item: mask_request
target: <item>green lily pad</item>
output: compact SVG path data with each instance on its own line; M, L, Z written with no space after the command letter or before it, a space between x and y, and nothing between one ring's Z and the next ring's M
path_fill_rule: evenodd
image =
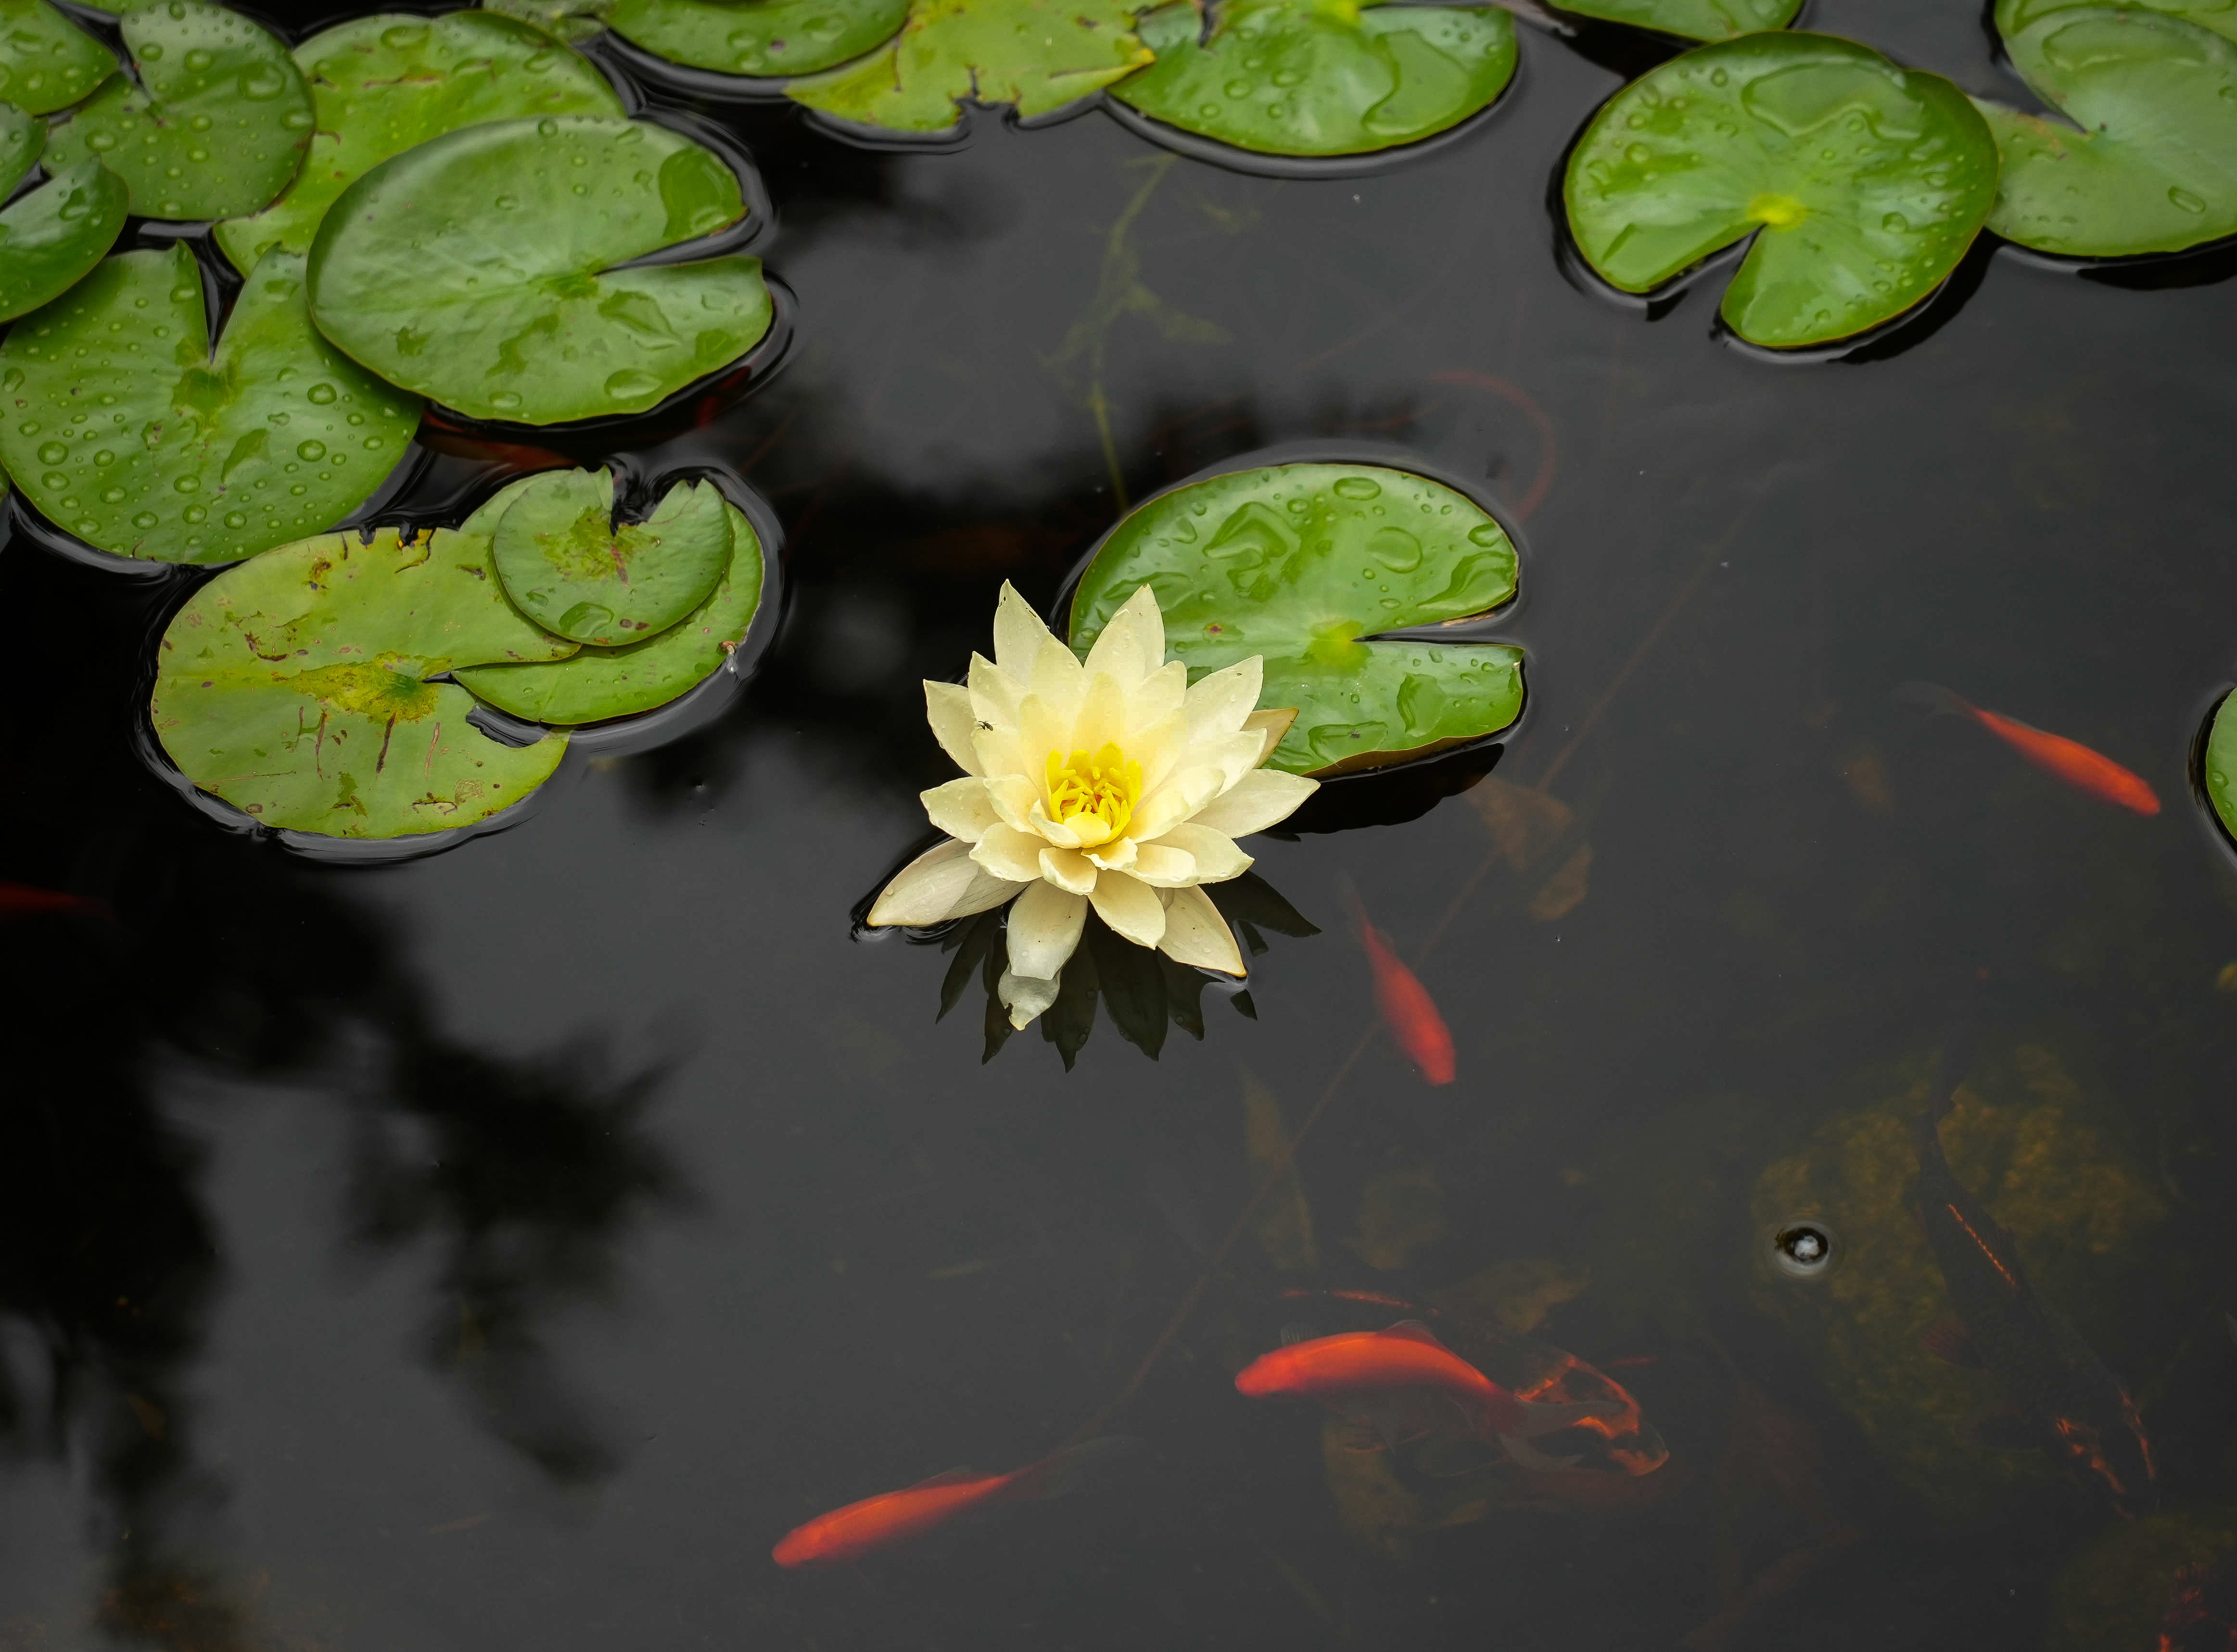
M2004 36L2010 60L2030 87L2071 121L2071 125L1985 102L1980 105L2002 150L2003 172L1989 228L2023 246L2064 255L2107 256L2175 251L2237 234L2237 42L2181 17L2155 11L2092 8L2042 10Z
M57 525L93 545L122 556L187 563L232 562L332 526L371 496L402 458L418 422L418 402L365 374L313 330L304 297L303 260L274 252L248 275L214 352L210 348L201 275L187 247L177 245L110 258L58 300L14 325L0 351L0 457L27 499Z
M1741 339L1786 348L1842 340L1897 316L1931 294L1963 257L1996 196L1996 141L1961 91L1940 76L1900 68L1865 46L1810 33L1763 33L1696 49L1660 66L1620 92L1595 116L1573 151L1563 187L1569 225L1582 254L1602 276L1624 292L1647 293L1725 247L1755 237L1722 300L1721 314Z
M950 131L960 123L960 99L1012 106L1027 120L1053 113L1151 63L1153 55L1132 30L1132 17L1141 8L1119 0L916 0L901 32L885 49L856 63L797 82L787 88L787 96L821 113L851 123L896 131L929 134Z
M122 228L126 215L126 191L122 182L94 163L63 169L62 173L0 212L0 321L37 308L69 287L102 258ZM0 200L11 194L39 159L47 135L46 126L10 104L0 102Z
M485 123L447 134L382 162L348 188L325 219L310 253L311 310L327 337L379 375L473 417L539 425L639 412L743 355L767 333L774 312L757 259L736 255L617 270L613 266L737 223L747 210L736 175L710 150L662 127L608 117L547 116Z
M2120 9L2150 10L2182 18L2237 41L2237 0L2119 0ZM2045 14L2081 5L2106 6L2114 0L1997 0L1994 16L1998 32L2008 39Z
M0 0L0 97L32 115L47 114L79 102L118 69L116 59L108 48L76 26L63 13L45 0Z
M739 76L769 77L807 74L848 62L892 38L901 30L908 10L908 0L613 0L604 12L613 30L647 51L675 63Z
M516 717L555 726L576 726L649 711L675 700L716 671L744 640L760 605L765 572L761 544L745 514L724 502L732 549L721 584L698 609L657 636L618 648L588 646L564 660L551 664L498 664L460 670L458 681L489 704Z
M247 268L273 244L306 254L330 205L347 186L382 161L449 131L493 120L562 115L623 116L623 105L605 77L580 54L564 49L529 23L487 11L464 10L433 18L386 13L360 18L319 33L299 46L294 56L309 84L316 113L316 132L302 169L283 195L266 211L219 226L215 239L238 268Z
M201 0L155 0L124 13L121 28L141 85L119 76L108 83L53 135L52 151L64 164L97 159L127 182L135 215L172 221L217 219L259 210L275 198L296 174L311 138L313 119L309 95L287 46L249 19Z
M1303 774L1379 766L1507 728L1521 709L1521 650L1482 642L1380 638L1376 633L1476 618L1504 602L1515 591L1516 552L1501 525L1466 497L1435 481L1400 471L1360 465L1296 464L1232 472L1183 486L1145 503L1124 519L1099 549L1072 599L1070 642L1083 653L1126 599L1148 583L1164 614L1169 656L1186 663L1192 678L1256 654L1264 657L1262 707L1297 707L1298 714L1270 760L1271 766Z
M1687 39L1717 41L1758 31L1783 30L1801 10L1802 0L1554 0L1563 12L1652 30Z
M388 527L364 540L353 532L326 535L280 547L203 585L171 622L162 642L151 709L155 732L174 763L199 788L232 803L265 825L350 838L392 838L468 826L524 798L551 775L566 750L564 734L516 749L486 737L468 723L473 698L456 684L428 682L436 674L491 661L558 658L574 647L537 629L511 608L489 569L489 540L443 529L422 535Z
M493 533L493 565L508 594L525 615L545 629L578 643L610 647L639 642L677 622L703 603L721 580L730 559L730 532L722 497L709 483L673 486L643 524L621 524L613 520L614 492L612 473L600 470L554 472L537 477L500 519Z
M529 23L553 39L569 43L588 38L604 30L602 0L480 0L481 5L490 14L505 16Z
M2225 829L2237 838L2237 692L2222 700L2213 718L2205 754L2203 776L2206 792Z
M1157 61L1112 89L1112 96L1155 119L1250 151L1286 155L1356 155L1419 141L1459 123L1495 101L1513 76L1517 53L1511 17L1504 10L1383 4L1375 0L1227 0L1208 41L1198 43L1193 5L1168 8L1184 26L1152 35Z

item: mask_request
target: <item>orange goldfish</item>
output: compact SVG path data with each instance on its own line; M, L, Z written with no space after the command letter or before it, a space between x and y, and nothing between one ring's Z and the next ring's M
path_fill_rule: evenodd
M1394 1038L1429 1084L1438 1086L1452 1083L1455 1076L1455 1052L1450 1033L1426 988L1393 951L1368 919L1356 895L1349 899L1363 948L1370 961L1378 1009Z
M1428 1390L1455 1403L1478 1435L1495 1439L1519 1467L1547 1470L1572 1466L1578 1459L1552 1457L1525 1444L1528 1440L1602 1415L1603 1407L1590 1404L1552 1404L1526 1400L1498 1384L1455 1353L1419 1321L1402 1321L1381 1332L1349 1332L1300 1342L1264 1354L1236 1377L1236 1389L1249 1398L1309 1398L1331 1403L1407 1390Z
M881 1494L824 1513L788 1533L771 1550L775 1563L787 1569L843 1564L914 1541L957 1520L1000 1503L1048 1498L1074 1489L1085 1470L1133 1446L1134 1442L1115 1436L1086 1441L1007 1475L990 1475L957 1468L905 1489Z
M1976 706L1950 691L1931 684L1912 682L1899 687L1897 697L1935 712L1970 718L1990 731L2033 766L2086 794L2148 816L2161 812L2161 802L2145 780L2097 752L2076 742Z
M83 912L106 916L108 910L107 903L98 899L13 883L0 883L0 918L58 913Z

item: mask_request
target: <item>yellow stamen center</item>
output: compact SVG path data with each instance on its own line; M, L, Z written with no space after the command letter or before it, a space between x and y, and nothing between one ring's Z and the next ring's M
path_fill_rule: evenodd
M1139 763L1127 761L1115 743L1107 743L1097 753L1074 750L1067 759L1060 750L1051 750L1046 761L1046 788L1052 816L1066 825L1086 816L1100 821L1112 838L1122 833L1141 796L1143 771Z

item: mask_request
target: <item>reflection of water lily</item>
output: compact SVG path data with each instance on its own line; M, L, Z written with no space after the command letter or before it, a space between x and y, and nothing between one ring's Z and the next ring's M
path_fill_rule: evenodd
M1284 820L1317 786L1312 780L1263 768L1294 712L1256 710L1262 662L1254 656L1189 684L1184 664L1165 662L1163 618L1147 585L1140 588L1103 631L1083 664L1006 583L994 623L995 660L973 656L967 686L927 682L927 714L936 738L968 776L921 794L933 824L954 836L904 868L880 895L868 919L872 926L925 926L989 909L1017 895L1007 925L1008 966L1000 988L1013 1026L1025 1027L1055 1001L1061 970L1078 944L1090 904L1114 933L1183 963L1244 974L1234 935L1200 885L1236 878L1253 863L1233 840Z

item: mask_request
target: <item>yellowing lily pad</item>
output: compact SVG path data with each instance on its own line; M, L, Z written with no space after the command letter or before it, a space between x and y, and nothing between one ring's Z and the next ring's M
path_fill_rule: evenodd
M525 22L487 11L464 10L433 18L384 13L347 22L304 41L294 55L310 86L317 128L301 170L278 201L261 214L220 225L216 241L236 266L246 269L274 243L305 254L328 208L343 189L382 161L449 131L493 120L555 115L624 115L617 93L592 64Z
M129 184L133 213L170 221L216 219L258 210L273 201L294 176L310 141L313 122L310 97L287 46L247 17L201 0L155 0L124 12L121 27L140 85L113 79L55 133L52 152L65 164L98 159Z
M1132 30L1134 6L1110 0L916 0L898 36L881 50L855 64L799 81L787 89L788 96L824 115L853 124L906 133L933 134L948 132L960 125L961 100L1013 107L1023 119L1052 114L1151 62L1152 55Z
M533 478L498 521L492 534L492 563L507 593L525 615L545 629L579 643L610 647L644 640L683 618L707 599L730 563L730 531L722 496L708 483L680 485L669 490L649 519L637 525L615 522L612 473L600 470L552 472Z
M1522 706L1521 651L1482 641L1386 638L1382 633L1482 617L1515 592L1516 552L1501 525L1470 499L1440 483L1404 472L1366 465L1293 464L1229 473L1178 487L1142 505L1118 525L1097 551L1072 599L1070 642L1084 653L1121 605L1146 582L1164 612L1169 654L1186 663L1192 678L1255 654L1264 657L1262 705L1298 708L1270 763L1303 774L1381 766L1507 728Z
M370 377L316 334L304 301L303 260L274 251L248 275L214 352L210 346L201 275L187 247L177 245L110 258L56 301L14 324L0 352L0 457L27 499L62 529L116 555L191 564L232 562L332 526L370 497L404 456L419 417L418 401Z
M467 721L474 701L463 687L427 679L460 667L494 661L559 658L575 646L543 632L514 611L491 572L487 539L442 530L419 535L390 528L365 539L348 532L284 545L205 585L169 624L161 646L151 713L162 747L189 780L268 826L351 838L394 838L468 826L520 801L550 776L566 750L566 736L556 733L518 749L486 737Z
M682 65L745 76L772 77L807 74L849 62L894 36L908 13L908 0L615 0L604 10L606 22L617 33L655 56Z
M325 335L374 373L472 417L538 425L639 412L744 355L768 331L774 309L756 259L730 254L693 262L615 267L738 223L747 211L738 177L714 152L661 126L608 117L549 116L490 122L449 133L380 163L348 188L325 218L310 254L311 309Z
M123 226L128 195L122 181L93 162L68 169L0 212L0 320L9 320L36 308L65 291L102 258ZM10 195L38 160L46 137L46 126L10 104L0 103L0 200Z
M2177 251L2237 234L2237 43L2196 23L2156 10L2082 8L2033 10L2009 6L2000 13L2010 59L2027 83L2069 119L2048 119L1986 102L1980 104L2001 148L2003 172L1989 228L2018 244L2062 255L2107 256Z
M117 69L116 59L108 48L80 29L47 0L0 0L0 98L32 115L47 114L79 102Z
M1568 222L1580 252L1600 275L1627 293L1649 293L1724 248L1754 238L1721 303L1723 319L1741 339L1772 347L1798 347L1847 338L1897 317L1930 294L1964 256L1996 196L1996 141L1961 91L1938 76L1902 69L1864 46L1814 33L1763 33L1696 49L1656 68L1609 100L1573 149L1563 187Z
M1588 17L1658 30L1663 33L1699 41L1716 41L1759 31L1785 29L1800 11L1803 0L1557 0L1561 10Z
M1462 122L1495 101L1514 76L1516 50L1511 17L1501 9L1384 4L1369 0L1230 0L1219 9L1210 38L1198 44L1195 5L1172 6L1142 26L1158 55L1155 62L1112 89L1112 96L1160 122L1254 152L1290 155L1349 155L1417 142Z

